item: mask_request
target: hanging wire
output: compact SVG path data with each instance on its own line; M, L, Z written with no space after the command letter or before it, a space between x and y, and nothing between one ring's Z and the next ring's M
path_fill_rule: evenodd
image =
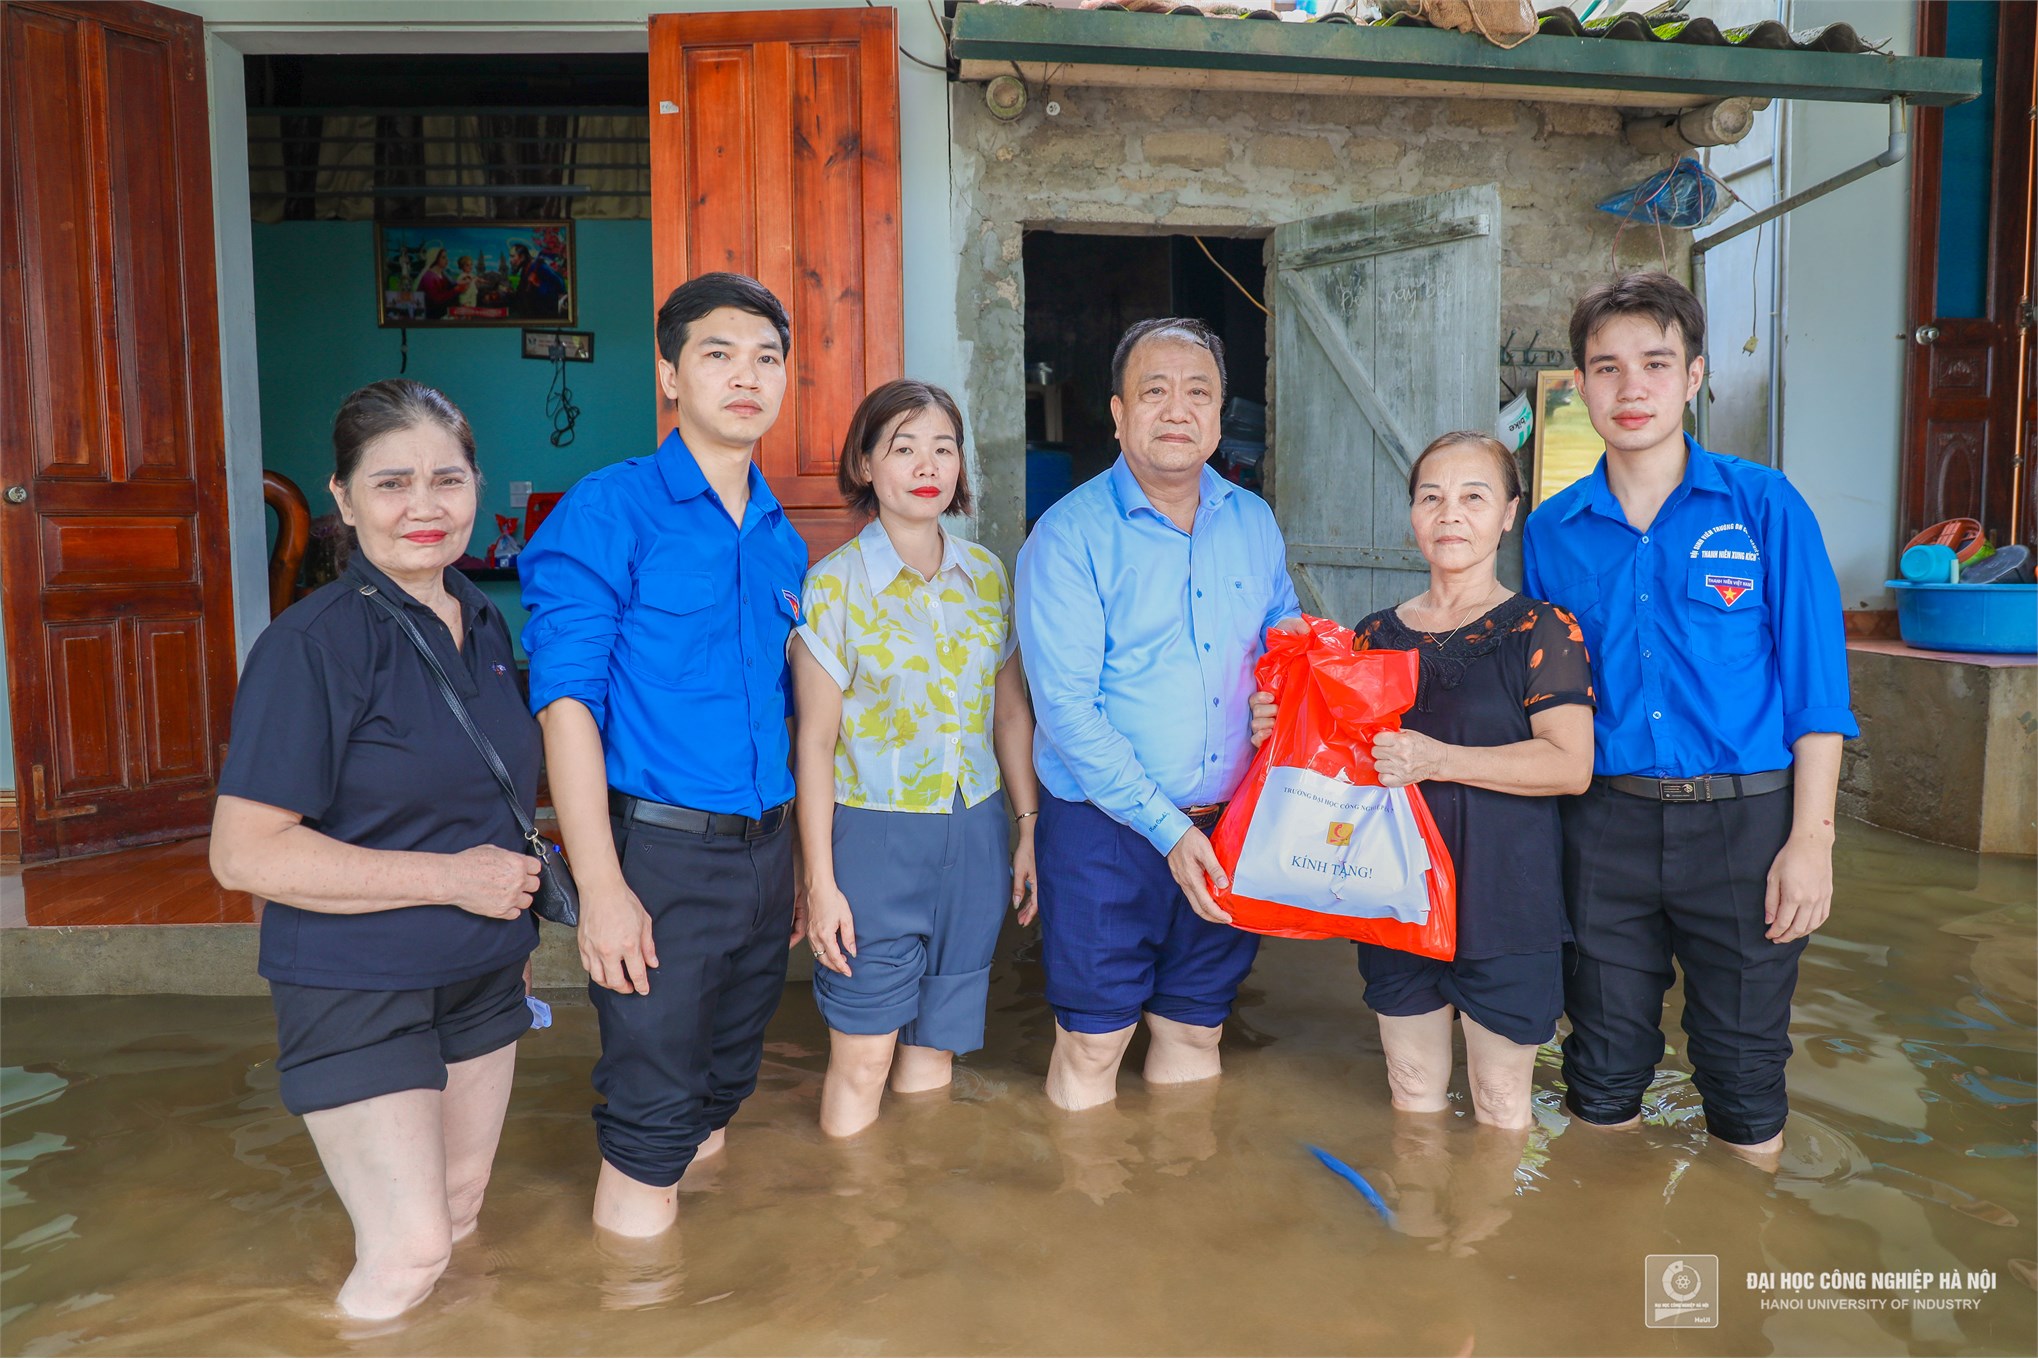
M1267 306L1249 290L1227 269L1220 263L1200 236L1191 237L1205 255L1224 277L1232 283L1242 295L1265 315L1271 318L1271 313Z
M947 66L928 62L914 55L902 43L898 45L899 54L918 65L930 70L947 75ZM865 0L866 8L878 8L874 0ZM935 20L937 32L942 32L938 15ZM930 1L930 14L933 14L932 6ZM945 47L945 31L944 33L944 49Z
M400 360L399 375L407 374L408 354L408 327L399 327L400 339Z
M554 424L549 440L552 446L562 448L571 444L575 437L575 425L581 410L572 402L572 395L566 379L565 350L564 343L555 338L550 347L553 369L552 381L547 394L546 412Z

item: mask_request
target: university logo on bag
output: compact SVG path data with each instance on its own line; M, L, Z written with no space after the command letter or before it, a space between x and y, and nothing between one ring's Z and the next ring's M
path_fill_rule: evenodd
M1350 846L1356 823L1333 821L1328 824L1326 843L1334 847Z
M1753 587L1755 581L1746 577L1706 574L1704 583L1719 595L1727 606L1731 607L1740 597Z

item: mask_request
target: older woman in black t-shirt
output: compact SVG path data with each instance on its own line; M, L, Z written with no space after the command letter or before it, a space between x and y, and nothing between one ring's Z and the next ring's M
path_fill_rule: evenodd
M478 508L474 439L464 415L437 390L394 379L355 391L335 418L333 493L359 547L343 576L286 610L257 640L242 677L213 828L211 867L222 885L265 897L259 961L278 1015L280 1093L287 1109L302 1116L356 1231L356 1263L337 1299L347 1314L393 1317L429 1294L455 1242L474 1228L505 1114L519 1036L529 1028L523 972L538 935L529 908L538 877L510 804L407 633L372 597L378 593L411 617L505 765L529 815L534 803L541 742L517 686L512 649L502 617L451 564L465 551Z
M1443 1111L1452 1068L1452 1017L1463 1019L1471 1100L1479 1121L1514 1130L1529 1127L1535 1050L1552 1038L1563 1005L1562 946L1570 938L1564 908L1560 828L1554 795L1582 792L1590 781L1593 756L1593 700L1588 659L1576 621L1559 608L1517 594L1498 580L1494 564L1499 543L1516 518L1522 488L1514 459L1496 439L1473 431L1439 437L1417 458L1409 477L1412 534L1431 571L1428 589L1397 607L1373 613L1355 626L1355 649L1415 650L1421 658L1418 696L1401 729L1377 737L1372 753L1383 785L1419 784L1457 871L1458 944L1454 961L1442 962L1365 943L1358 946L1367 1002L1379 1018L1394 1108L1414 1112ZM1274 704L1263 693L1254 697L1254 744L1271 730Z

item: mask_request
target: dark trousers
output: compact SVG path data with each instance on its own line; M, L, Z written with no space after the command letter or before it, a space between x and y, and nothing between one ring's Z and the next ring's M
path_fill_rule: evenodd
M591 983L590 994L600 1024L601 1054L593 1070L594 1086L607 1102L593 1111L603 1159L633 1179L660 1187L678 1182L705 1137L727 1124L756 1086L765 1030L784 990L793 907L792 831L789 816L777 831L761 838L690 833L611 819L623 875L651 917L659 966L651 971L649 995L621 994Z
M1566 896L1575 943L1568 949L1565 1004L1573 1029L1562 1050L1567 1107L1588 1122L1616 1125L1635 1116L1664 1049L1663 1000L1674 979L1673 961L1683 972L1687 1049L1710 1132L1737 1145L1763 1142L1781 1130L1787 1110L1784 1070L1792 1049L1787 1030L1803 939L1780 945L1765 939L1764 903L1767 873L1790 832L1793 804L1791 790L1710 803L1665 803L1639 798L1597 784L1563 808Z

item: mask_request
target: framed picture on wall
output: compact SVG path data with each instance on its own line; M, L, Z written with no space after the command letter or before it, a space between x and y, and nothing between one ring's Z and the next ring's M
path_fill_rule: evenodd
M1573 370L1541 370L1538 374L1533 440L1533 464L1529 493L1531 509L1592 472L1606 446L1590 422L1582 397L1575 387Z
M483 326L572 326L577 322L573 222L377 222L375 232L378 320L380 327L455 328Z

